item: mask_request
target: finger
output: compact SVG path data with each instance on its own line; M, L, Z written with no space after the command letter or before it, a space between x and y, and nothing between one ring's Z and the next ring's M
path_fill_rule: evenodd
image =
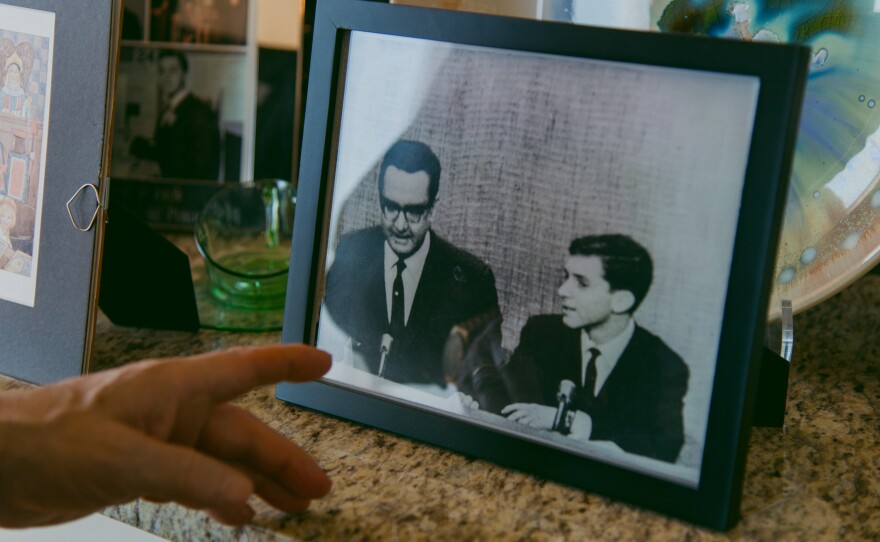
M520 410L526 406L520 403L514 403L506 406L502 408L501 413L505 415L515 411Z
M313 458L293 442L269 427L245 410L228 404L224 404L216 407L207 421L197 444L199 449L221 460L238 463L269 480L275 481L290 497L302 500L322 497L328 493L332 484L329 478Z
M233 463L234 466L247 474L251 479L254 484L256 494L258 495L266 502L277 509L292 514L297 514L306 511L310 504L312 499L302 498L293 494L279 483L241 464Z
M255 474L252 478L255 483L255 492L266 502L277 509L293 514L298 514L306 511L309 507L312 499L301 498L293 495L284 487L278 483L265 477Z
M507 418L513 421L525 423L524 422L527 418L528 414L526 411L517 411L513 413Z
M132 447L139 452L130 456L131 468L127 469L124 482L129 487L129 491L138 496L146 496L155 501L174 501L189 508L211 510L220 521L231 524L247 523L254 513L245 503L254 492L254 484L244 473L216 459L188 448L166 443L149 438L124 426L120 438L130 438Z
M317 379L329 370L331 363L329 354L314 348L300 344L280 344L276 345L253 347L242 347L208 353L183 359L184 363L176 363L172 366L177 373L174 381L180 384L187 395L203 393L210 395L216 402L222 402L233 398L253 388L286 380L299 382Z
M217 522L232 526L237 526L244 525L250 522L255 514L254 510L248 506L245 505L241 510L231 513L227 510L211 509L204 509L203 511L210 517Z
M253 518L256 512L246 503L234 508L223 508L215 509L211 508L201 509L207 514L216 521L231 526L238 526L248 524Z

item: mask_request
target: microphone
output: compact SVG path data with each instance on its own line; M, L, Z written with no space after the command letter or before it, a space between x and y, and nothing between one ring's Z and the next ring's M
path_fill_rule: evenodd
M573 397L576 387L574 383L570 380L562 380L559 386L559 390L556 397L558 402L557 410L553 422L552 429L566 436L570 432L574 417L575 411L573 408Z
M379 378L383 378L387 356L389 354L393 340L390 334L382 334L380 348L380 363L378 373Z

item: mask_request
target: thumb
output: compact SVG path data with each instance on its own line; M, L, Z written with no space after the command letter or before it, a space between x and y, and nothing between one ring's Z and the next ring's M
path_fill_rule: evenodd
M141 449L138 459L145 463L135 470L140 479L133 482L143 490L138 493L151 500L160 501L173 501L189 508L209 511L216 520L229 524L243 524L250 521L254 513L246 503L254 492L254 485L250 478L242 472L218 460L187 447L157 441L144 437L149 443Z

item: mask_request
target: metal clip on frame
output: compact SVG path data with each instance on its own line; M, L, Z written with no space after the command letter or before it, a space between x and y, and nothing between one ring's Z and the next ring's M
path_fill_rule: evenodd
M781 325L781 333L780 356L790 363L791 362L794 348L794 330L792 305L790 300L781 300L781 315L780 319Z
M88 232L94 225L99 215L99 211L103 208L98 187L93 184L88 183L81 186L67 202L66 205L71 222L76 229L82 232ZM75 204L82 193L88 190L90 188L95 198L95 208L90 219L88 220L87 225L83 226L76 219L74 210Z

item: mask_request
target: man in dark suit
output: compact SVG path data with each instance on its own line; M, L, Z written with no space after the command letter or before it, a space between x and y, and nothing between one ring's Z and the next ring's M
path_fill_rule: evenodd
M327 275L325 305L333 321L352 339L352 349L363 361L370 372L400 383L446 385L442 359L444 345L452 328L479 314L498 310L494 276L489 267L473 255L452 245L431 230L431 219L438 192L441 169L439 160L428 146L420 142L400 140L387 151L379 172L378 184L381 225L343 235L335 249L335 258Z
M159 53L159 86L161 110L157 119L153 142L139 137L132 142L131 152L135 157L157 161L163 178L217 180L220 175L220 139L218 116L210 104L192 94L187 85L188 62L185 55L177 51L166 50Z
M565 278L558 291L562 301L562 315L538 315L529 319L521 332L519 344L504 370L513 402L501 411L511 419L535 427L557 430L583 440L611 441L625 451L669 462L676 461L684 442L682 407L688 384L689 371L684 361L659 338L635 323L633 313L647 294L652 278L651 255L640 245L622 234L581 237L571 243L565 266ZM573 391L566 420L558 417L562 381L568 381Z

